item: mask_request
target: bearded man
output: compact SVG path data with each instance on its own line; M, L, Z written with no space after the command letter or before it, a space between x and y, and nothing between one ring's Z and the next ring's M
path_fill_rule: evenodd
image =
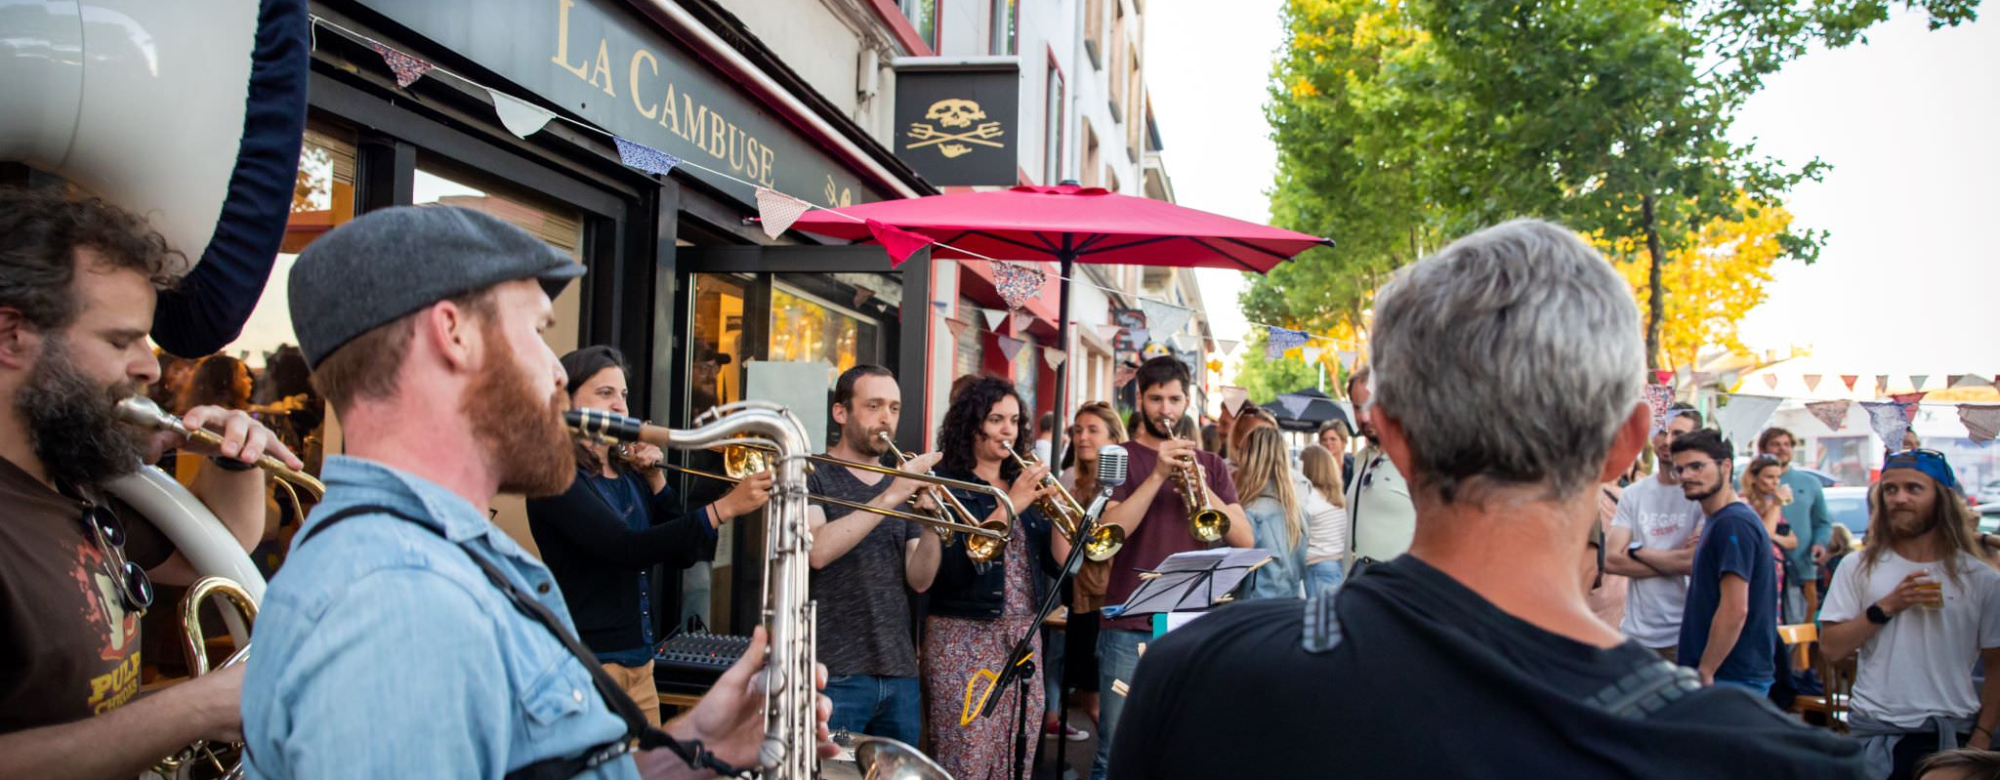
M131 778L195 739L233 739L239 728L240 665L139 698L139 618L152 602L151 582L188 585L197 577L191 565L147 519L105 491L105 483L136 470L170 447L214 457L221 468L203 468L191 489L246 550L257 542L264 528L264 474L249 464L268 453L297 468L300 462L247 413L206 406L187 410L183 423L223 433L221 447L141 431L119 422L113 410L118 400L140 394L160 377L160 365L147 339L159 290L172 284L176 254L143 219L96 199L69 201L59 192L0 188L0 507L6 507L0 526L0 777Z
M1859 657L1850 713L1852 733L1866 738L1872 777L1912 777L1911 769L1923 756L1963 746L1992 750L1994 728L2000 721L2000 600L2000 576L1979 549L1973 516L1957 496L1955 475L1942 453L1919 449L1890 454L1869 497L1870 522L1863 550L1835 572L1821 616L1821 648L1828 658L1843 658L1858 649ZM1985 667L1985 684L1977 691L1969 672L1977 658Z

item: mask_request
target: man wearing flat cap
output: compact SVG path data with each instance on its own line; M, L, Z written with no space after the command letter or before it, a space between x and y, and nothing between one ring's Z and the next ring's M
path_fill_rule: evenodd
M1836 571L1820 615L1822 652L1831 660L1859 651L1850 712L1851 733L1866 740L1871 778L1911 777L1912 768L1923 756L1964 746L1990 751L1995 727L2000 724L2000 577L1981 548L1972 513L1959 498L1956 478L1945 456L1933 450L1914 449L1890 454L1869 494L1870 520L1864 548ZM1985 685L1977 689L1970 673L1976 660L1984 663Z
M625 694L601 680L594 658L577 642L564 600L548 569L490 522L486 507L497 492L550 495L564 491L576 471L561 413L566 404L564 371L540 335L554 323L551 298L585 270L526 232L480 212L446 207L400 207L373 212L332 231L309 246L290 272L290 312L315 384L342 422L346 454L326 459L327 495L298 532L283 574L271 584L258 621L242 698L251 777L449 777L608 778L704 776L712 767L754 765L762 728L762 695L751 686L765 649L761 630L743 657L689 715L650 733Z

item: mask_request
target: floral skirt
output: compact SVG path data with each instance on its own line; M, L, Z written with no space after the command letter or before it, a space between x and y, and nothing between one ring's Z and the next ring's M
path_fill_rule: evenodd
M961 715L966 707L967 683L981 668L997 673L1012 645L1028 628L1029 616L1012 616L996 621L980 621L934 616L927 619L922 672L928 693L926 731L931 739L931 756L957 780L1005 780L1012 777L1020 686L1018 682L992 694L1002 699L992 714L961 726ZM1032 770L1037 749L1046 696L1043 684L1040 647L1036 641L1033 658L1035 672L1027 682L1027 736L1024 766ZM984 691L991 682L982 678L978 691Z

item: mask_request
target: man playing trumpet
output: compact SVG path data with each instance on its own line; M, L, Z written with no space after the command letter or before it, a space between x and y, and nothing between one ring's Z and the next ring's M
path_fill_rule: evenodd
M113 406L159 379L160 366L147 341L158 290L171 283L174 254L144 220L98 200L67 201L58 194L0 188L0 422L0 503L7 511L0 528L0 777L131 778L195 739L231 739L238 732L241 667L228 667L146 697L137 697L140 664L139 617L152 601L150 581L190 584L195 570L149 521L104 491L106 481L132 472L170 446L210 456L222 467L202 470L192 490L246 550L257 542L264 528L264 474L248 465L267 453L296 468L300 462L247 413L209 406L189 409L182 423L222 433L220 447L130 428L116 419Z

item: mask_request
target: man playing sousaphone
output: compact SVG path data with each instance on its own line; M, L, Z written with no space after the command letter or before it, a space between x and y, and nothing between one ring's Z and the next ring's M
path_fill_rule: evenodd
M152 435L116 421L115 402L140 393L159 378L159 364L147 340L158 290L172 282L176 255L143 219L98 200L67 201L59 193L0 188L0 507L6 507L0 527L0 777L130 778L196 739L230 739L238 732L241 667L227 668L140 698L138 618L152 601L151 581L188 585L195 578L192 566L148 520L104 491L106 481L131 472L169 446L213 457L222 468L203 469L192 490L246 550L264 530L264 474L248 465L266 454L300 465L270 432L243 412L203 406L188 410L182 422L224 434L219 450L172 434Z
M691 711L658 734L577 639L561 590L546 567L490 522L485 507L502 491L543 497L564 491L576 474L572 445L559 413L567 406L565 372L540 335L555 322L550 297L584 269L522 229L473 210L402 207L372 212L323 235L300 255L289 280L290 312L315 383L343 425L346 454L327 458L323 475L329 491L297 535L282 576L267 591L243 688L250 777L694 777L721 763L740 767L757 763L765 701L755 684L767 641L760 628L740 660ZM816 715L820 755L835 752L826 735L827 701L821 696ZM682 748L626 752L636 738L641 747Z

